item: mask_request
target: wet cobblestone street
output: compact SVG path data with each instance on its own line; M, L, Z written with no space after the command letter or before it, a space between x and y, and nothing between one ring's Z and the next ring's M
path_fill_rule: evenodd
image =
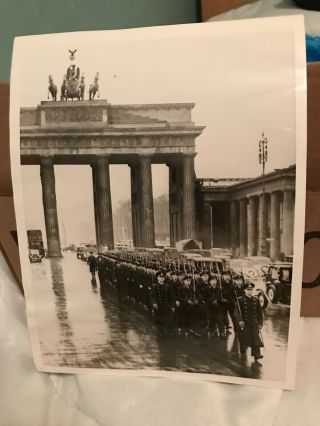
M283 380L285 371L289 313L289 307L273 306L266 311L263 332L263 336L266 348L263 352L264 358L261 365L253 363L250 356L243 360L238 353L238 340L232 332L226 340L215 338L209 339L206 334L201 337L159 336L156 327L147 315L138 311L130 304L120 305L116 293L110 286L100 287L99 282L92 284L88 266L72 253L66 253L63 259L43 259L42 263L31 265L33 281L32 285L38 316L38 328L44 365L93 368L159 369L208 373L231 376L254 378L268 380Z

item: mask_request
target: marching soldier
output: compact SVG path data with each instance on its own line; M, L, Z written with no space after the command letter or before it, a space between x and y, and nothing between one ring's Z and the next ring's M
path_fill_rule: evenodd
M177 299L178 293L178 288L180 287L181 283L179 280L179 278L178 274L176 270L172 270L174 271L170 271L167 275L167 281L169 284L174 294L176 299Z
M178 294L178 300L176 301L176 305L179 309L180 315L180 322L182 330L186 336L190 333L197 336L199 334L193 329L196 323L198 312L198 295L196 289L195 283L192 284L192 276L188 274L184 276L183 282L183 286L179 287Z
M220 289L218 285L218 277L214 274L209 277L209 282L207 287L203 288L203 299L205 303L207 309L208 321L208 330L211 335L211 333L215 336L220 336L220 338L226 337L225 332L223 318L223 313L221 303L221 293Z
M209 285L209 279L210 275L208 270L207 269L203 269L198 275L198 279L196 279L196 286L198 295L198 299L199 305L197 322L199 327L201 331L207 326L208 322L208 315L206 303L204 299L204 295L206 292Z
M198 291L201 292L201 290L203 287L207 287L209 282L209 271L205 269L200 272L200 278L196 280L196 284L198 288Z
M165 333L172 333L173 329L174 300L173 293L169 285L165 281L165 271L159 270L156 274L156 283L152 286L152 290L150 294L151 298L151 303L155 316L155 323L158 325L160 334L161 335Z
M238 308L236 311L237 318L239 322L239 327L238 336L240 347L240 351L241 355L246 355L246 351L248 347L251 347L251 354L254 358L255 362L263 358L260 348L264 346L261 335L261 331L263 324L263 318L262 309L259 300L253 295L253 291L255 284L247 281L244 286L245 295L238 299Z
M235 316L236 294L232 278L231 273L224 273L222 276L222 296L226 301L224 305L224 309L226 332L230 334L229 329L233 328L230 326L229 322L228 313L232 321L234 331L236 331L237 325Z
M96 269L98 273L99 280L100 286L104 285L104 283L106 276L106 264L102 257L100 256L98 256L96 262Z
M89 256L87 260L88 266L89 264L89 269L92 276L92 281L96 281L95 272L96 274L96 258L93 253L92 251L91 251Z

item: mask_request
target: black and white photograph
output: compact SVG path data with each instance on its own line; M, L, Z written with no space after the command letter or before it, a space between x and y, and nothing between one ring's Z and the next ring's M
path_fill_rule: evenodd
M138 29L19 37L15 39L11 81L10 130L11 164L20 256L29 327L36 367L41 371L64 373L119 374L212 380L293 390L294 385L302 275L306 166L306 86L303 18L295 16L246 21L184 25Z

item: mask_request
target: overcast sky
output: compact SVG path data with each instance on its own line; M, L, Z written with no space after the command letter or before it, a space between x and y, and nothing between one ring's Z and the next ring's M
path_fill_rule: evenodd
M186 26L166 28L102 32L86 34L74 33L62 36L30 37L23 50L21 67L20 106L34 107L47 98L48 78L50 73L59 87L70 63L68 49L77 49L75 62L80 68L86 79L86 92L97 71L100 75L100 99L106 99L112 104L129 104L189 102L196 103L191 117L195 124L206 127L202 135L196 139L196 155L195 165L197 177L249 177L261 174L261 167L258 162L258 143L263 128L269 142L269 159L265 171L289 166L295 162L295 106L294 41L293 32L282 30L285 26L244 21L235 23L212 23ZM91 170L89 166L56 166L56 189L60 224L64 224L69 240L74 240L79 233L74 218L79 222L93 221L93 204ZM23 179L27 220L27 227L44 229L39 172L39 166L23 166ZM119 201L130 197L129 167L125 166L111 166L112 201L115 210ZM154 197L168 192L168 172L165 165L153 166L153 179Z

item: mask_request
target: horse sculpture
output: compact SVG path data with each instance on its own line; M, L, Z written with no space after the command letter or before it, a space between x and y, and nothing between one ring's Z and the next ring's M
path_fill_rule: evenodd
M49 98L49 94L51 94L52 100L55 101L56 101L57 95L57 87L54 83L53 78L50 74L49 76L49 80L48 95L48 100Z
M89 90L89 100L94 100L96 94L98 94L98 98L100 97L99 88L99 73L96 73L96 75L94 79L94 83L90 85Z
M84 100L85 86L84 76L82 76L81 79L79 89L79 100Z
M63 79L63 82L61 86L61 91L60 100L62 101L67 100L66 92L67 88L66 84L67 76L65 75Z

